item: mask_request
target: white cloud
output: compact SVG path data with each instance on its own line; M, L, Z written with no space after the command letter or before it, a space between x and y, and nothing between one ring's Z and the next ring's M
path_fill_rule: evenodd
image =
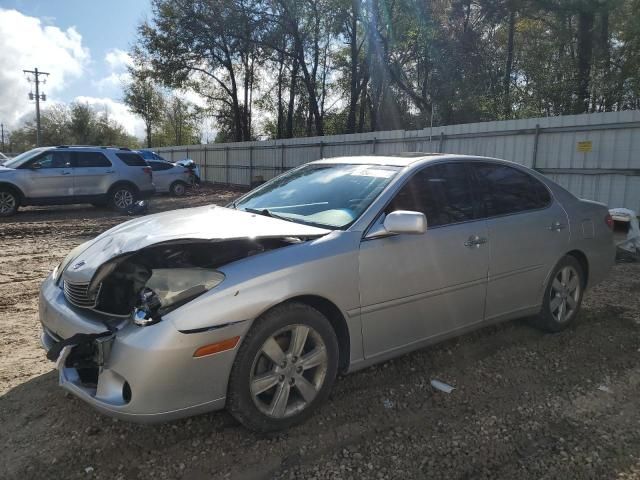
M113 71L121 71L133 65L133 61L130 55L125 51L121 49L116 48L107 52L105 56L105 61Z
M139 138L143 138L145 134L145 128L142 119L129 111L128 107L124 104L107 97L100 97L78 96L73 101L87 104L95 110L99 112L107 112L110 118L116 121L125 128L128 133L134 135Z
M128 71L128 67L133 66L133 60L127 52L121 49L116 48L108 51L105 56L104 60L110 73L106 76L92 83L102 91L112 89L118 89L130 82L131 76Z
M42 89L50 97L63 90L70 80L81 76L90 59L89 49L82 45L82 37L74 27L63 30L58 27L44 24L41 19L24 15L16 10L0 9L0 119L12 128L26 115L35 109L27 96L30 90L30 86L22 69L32 70L35 66L42 71L51 73Z

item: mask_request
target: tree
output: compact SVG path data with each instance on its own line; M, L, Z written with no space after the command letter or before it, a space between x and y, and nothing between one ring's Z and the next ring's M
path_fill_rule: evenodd
M55 104L42 111L41 115L42 135L42 146L69 145L79 144L88 145L114 145L138 148L140 144L136 138L126 133L123 127L111 118L108 111L98 112L88 104L80 103L72 103L71 105ZM12 131L10 140L13 151L25 151L35 147L35 118L29 118L23 126Z
M182 145L199 143L201 134L198 128L198 122L201 116L200 111L191 103L182 99L178 96L174 95L165 102L165 107L158 135L161 140L154 145Z
M234 139L238 141L251 139L251 108L256 62L258 52L257 43L253 37L260 29L258 20L254 15L251 1L237 0L226 2L215 2L204 0L152 0L153 23L144 23L140 26L137 50L149 63L149 74L165 85L176 88L190 88L206 98L221 112L227 112L231 117Z
M156 86L142 73L136 71L132 71L133 79L124 89L124 101L132 112L140 116L143 120L145 124L146 134L146 145L149 149L152 145L152 134L153 128L157 126L162 114L164 106L164 99L162 94Z

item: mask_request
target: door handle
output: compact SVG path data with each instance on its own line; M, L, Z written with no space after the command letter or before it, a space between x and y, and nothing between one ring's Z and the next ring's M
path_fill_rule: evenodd
M547 228L551 231L556 231L558 232L566 228L566 225L558 221L557 221Z
M61 172L61 175L69 175L72 173L70 172Z
M474 247L478 248L483 244L487 243L488 240L485 238L476 235L474 236L470 236L468 240L463 243L467 247L473 248Z
M109 174L114 173L116 172L113 170L107 170L105 173Z

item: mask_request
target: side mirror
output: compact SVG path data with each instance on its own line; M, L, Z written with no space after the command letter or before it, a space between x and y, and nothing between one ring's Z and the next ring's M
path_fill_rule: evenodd
M427 220L425 215L421 212L398 210L387 214L383 223L376 226L369 231L367 238L377 238L394 234L422 234L426 232L427 228Z
M29 168L34 170L42 168L40 163L36 161L37 162L33 162L29 167Z
M421 212L398 210L387 215L384 221L383 225L386 231L390 233L401 234L422 234L426 232L427 228L427 220L425 215Z

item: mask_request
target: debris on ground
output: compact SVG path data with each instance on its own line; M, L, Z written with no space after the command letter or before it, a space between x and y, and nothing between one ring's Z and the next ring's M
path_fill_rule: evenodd
M640 226L636 212L632 210L624 208L612 208L609 212L614 222L614 231L625 234L622 240L616 239L617 257L618 261L636 261L640 260Z
M456 388L452 386L438 380L434 379L432 379L430 383L432 387L438 390L448 394L452 392L452 391Z

